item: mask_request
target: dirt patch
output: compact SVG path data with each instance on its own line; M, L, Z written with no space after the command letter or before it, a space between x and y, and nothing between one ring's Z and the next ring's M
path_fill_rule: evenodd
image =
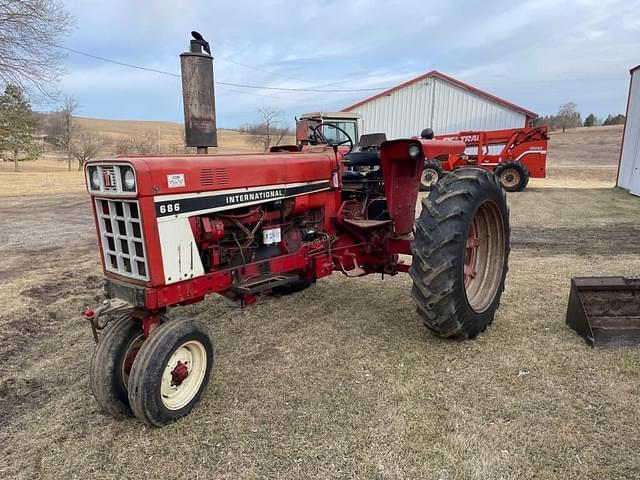
M104 280L96 275L90 275L81 279L73 272L64 272L60 275L60 279L55 281L37 285L24 290L20 294L40 302L51 303L71 295L77 294L87 290L97 290L101 288Z
M0 381L0 427L10 423L17 417L41 406L50 398L50 393L40 380L33 378L27 378L9 377Z
M32 287L21 292L21 294L26 296L34 300L47 302L48 303L59 299L64 292L69 289L69 285L61 282L52 282Z
M533 226L512 228L511 247L515 249L534 250L537 254L546 255L599 255L606 256L612 254L620 255L627 254L640 254L640 245L637 240L640 236L640 227L636 224L619 224L612 226L574 228L570 227L545 227Z

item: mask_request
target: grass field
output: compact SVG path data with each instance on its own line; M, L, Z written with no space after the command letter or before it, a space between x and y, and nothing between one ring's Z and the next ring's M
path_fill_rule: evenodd
M640 411L637 407L640 388L640 349L592 350L564 324L570 276L640 274L638 210L640 199L612 188L616 175L596 164L593 177L574 178L565 159L590 154L584 135L568 132L572 139L566 146L553 134L549 167L568 168L546 180L532 181L526 192L510 194L512 245L507 288L493 325L477 340L460 343L436 339L420 325L410 294L410 277L348 279L336 274L293 296L261 298L253 308L230 309L217 297L172 312L173 317L192 316L207 323L215 338L217 355L214 378L198 409L189 417L164 429L147 429L135 420L117 421L99 412L88 386L88 362L94 347L89 327L79 317L84 307L100 300L101 275L88 199L82 194L6 197L0 201L0 397L0 479L113 478L320 479L337 478L406 479L640 479ZM601 158L608 168L618 160L614 151ZM617 149L616 137L607 129L604 142Z

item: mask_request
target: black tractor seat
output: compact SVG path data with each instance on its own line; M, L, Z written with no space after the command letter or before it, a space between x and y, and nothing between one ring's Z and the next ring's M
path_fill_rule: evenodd
M345 155L344 160L342 163L347 166L351 167L372 166L376 166L380 165L380 150L370 150L368 151L355 151Z

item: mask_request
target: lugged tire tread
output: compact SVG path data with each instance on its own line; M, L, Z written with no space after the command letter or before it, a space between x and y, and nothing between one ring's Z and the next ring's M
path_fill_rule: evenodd
M439 336L454 339L462 339L473 338L486 329L493 319L493 313L487 323L478 329L476 325L468 325L460 313L462 302L467 302L464 292L456 292L456 261L460 261L457 251L468 224L464 214L484 190L492 190L500 202L504 202L507 242L505 265L505 277L507 271L509 248L508 236L510 232L505 194L496 176L485 170L477 168L465 168L451 172L438 183L428 198L422 199L423 211L415 223L414 233L415 237L412 246L413 261L409 273L413 281L412 295L417 305L417 311L425 326ZM496 296L496 305L499 305L499 299L504 288L504 277Z

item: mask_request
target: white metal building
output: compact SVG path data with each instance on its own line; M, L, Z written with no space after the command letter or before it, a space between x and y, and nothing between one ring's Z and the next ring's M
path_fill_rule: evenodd
M409 137L419 135L423 128L430 127L437 134L455 133L465 130L489 130L513 128L527 126L530 120L536 118L537 114L436 71L431 71L385 91L346 107L341 111L360 113L359 134L383 132L390 138Z
M617 185L635 195L640 195L640 64L629 71L631 76L622 146L618 170Z

